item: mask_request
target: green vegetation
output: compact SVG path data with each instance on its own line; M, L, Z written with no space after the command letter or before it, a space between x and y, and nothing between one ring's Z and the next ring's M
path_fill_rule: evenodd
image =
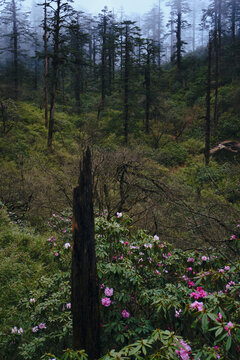
M239 235L233 235L221 243L221 252L212 250L184 251L175 248L156 235L152 236L141 230L134 231L131 219L119 213L108 222L106 213L101 217L96 218L96 247L101 304L101 334L103 359L129 358L134 359L149 359L156 358L177 359L178 355L204 359L236 359L239 354L240 328L238 323L239 315L239 259L235 259L231 254L239 248ZM71 222L68 216L59 217L54 214L48 224L49 232L39 236L31 229L22 230L8 216L3 206L0 213L2 250L0 256L1 282L4 286L1 296L1 359L51 359L55 358L68 359L86 359L87 355L82 351L78 353L67 350L61 355L63 350L71 346L71 317L70 284L71 238ZM233 232L238 230L240 221L234 225Z
M34 44L22 39L29 25L17 5L18 1L0 1L1 30L4 36L0 36L1 50L7 56L0 59L0 252L0 358L4 360L19 360L88 359L84 350L72 352L72 328L70 290L72 192L78 182L80 161L86 148L90 146L93 162L93 194L96 231L96 250L101 302L101 322L102 360L127 359L236 360L240 353L239 303L240 205L240 68L239 4L234 0L211 1L202 18L202 46L196 49L196 39L192 39L193 51L184 43L190 14L186 0L170 0L172 14L170 35L162 30L162 10L154 6L144 24L152 38L144 36L133 21L119 21L106 7L97 18L76 11L62 1L44 1L44 49L39 25L32 37ZM195 20L200 18L195 9ZM5 44L6 39L16 40Z

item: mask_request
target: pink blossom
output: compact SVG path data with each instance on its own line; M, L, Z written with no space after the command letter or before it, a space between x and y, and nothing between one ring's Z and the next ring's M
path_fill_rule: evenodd
M234 240L238 238L237 237L236 235L232 235L230 239L230 240Z
M15 327L11 329L11 333L13 334L17 332L18 330L16 326Z
M186 360L190 359L189 356L191 352L191 347L187 344L181 339L179 342L181 345L179 346L180 348L180 350L176 350L177 355L180 356L182 360Z
M31 303L35 303L36 302L35 298L30 298L29 302Z
M178 318L179 318L182 311L182 309L176 310L175 308L175 317Z
M67 303L66 306L67 309L71 309L71 303Z
M32 332L35 333L39 331L39 330L38 326L36 326L32 328Z
M189 281L188 284L189 288L195 286L195 283L193 281Z
M196 309L201 312L202 310L203 312L203 303L201 302L196 301L194 302L190 305L190 308L195 309Z
M224 273L224 269L219 269L219 271L218 269L219 273Z
M153 239L155 240L153 241L158 241L159 239L160 238L156 235L154 235Z
M113 288L106 287L105 292L104 290L105 295L111 297L113 294Z
M195 299L203 298L207 297L207 293L201 288L203 287L197 287L197 290L196 291L191 293L190 296L191 297L193 297Z
M221 313L219 311L218 316L216 320L219 322L223 319L223 317Z
M187 262L194 262L196 260L192 257L191 257L187 259Z
M54 254L57 258L59 255L59 253L57 252Z
M41 323L38 325L39 329L46 329L46 327L45 323Z
M228 325L223 328L228 332L228 336L232 335L231 334L231 330L233 327L234 326L232 322L228 322L227 324Z
M235 285L235 282L234 281L230 281L226 286L225 292L229 291L227 290L231 288L231 285Z
M23 333L23 329L21 328L19 329L18 330L18 334L22 334Z
M206 256L202 256L201 260L202 258L202 261L207 261L207 257Z
M187 270L188 271L192 271L192 267L188 267Z
M102 289L106 286L102 283L101 285L100 285L101 290Z
M101 300L102 305L106 307L109 307L111 304L111 299L107 297L103 298Z
M122 216L122 212L117 212L116 214L117 218L121 218Z
M129 318L130 316L130 312L129 314L125 308L122 312L122 317L125 318Z
M230 266L225 266L225 268L223 268L227 271L228 271L230 270Z
M66 248L64 249L67 249L71 247L70 243L65 243L64 247Z

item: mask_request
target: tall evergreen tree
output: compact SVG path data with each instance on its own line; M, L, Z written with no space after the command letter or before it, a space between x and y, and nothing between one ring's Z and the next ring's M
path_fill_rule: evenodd
M47 143L49 150L52 150L53 134L54 129L55 113L55 107L57 88L59 81L59 74L60 66L63 60L61 56L61 48L64 42L63 35L67 25L66 21L73 14L73 10L69 3L73 0L66 2L63 0L53 0L51 3L51 10L52 8L51 18L49 22L49 31L51 36L52 46L53 50L51 56L50 54L51 61L50 88L50 112L48 132L48 141Z
M20 63L20 59L24 53L23 44L30 40L30 24L28 23L27 14L22 11L21 5L23 0L12 0L8 1L4 0L0 4L4 6L1 12L0 20L5 26L6 31L2 36L8 39L8 44L3 50L11 53L12 55L13 72L14 92L14 96L15 100L18 96L20 77L20 73L19 69Z
M190 11L189 5L187 1L185 0L172 0L167 4L172 7L171 8L171 18L170 23L173 24L174 22L174 31L176 36L174 57L176 60L176 62L178 70L181 70L182 55L184 51L184 46L187 42L183 41L182 34L182 30L188 27L189 25L188 21L185 19L185 15L189 13Z

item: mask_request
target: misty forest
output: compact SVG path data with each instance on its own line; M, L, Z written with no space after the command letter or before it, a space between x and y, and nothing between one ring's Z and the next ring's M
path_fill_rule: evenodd
M122 8L111 10L102 3L102 10L93 15L78 9L82 1L62 0L0 0L0 327L0 360L109 360L113 359L240 360L240 109L240 0L156 0L145 14L128 16Z

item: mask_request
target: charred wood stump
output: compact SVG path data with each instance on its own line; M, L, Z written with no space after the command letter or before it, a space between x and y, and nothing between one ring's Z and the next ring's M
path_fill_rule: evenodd
M73 349L78 350L85 349L90 360L96 359L100 357L100 326L99 303L99 294L98 290L95 245L94 216L93 210L92 189L91 154L89 148L83 158L80 168L79 186L74 189L73 206L73 231L72 264L72 301L73 331Z

